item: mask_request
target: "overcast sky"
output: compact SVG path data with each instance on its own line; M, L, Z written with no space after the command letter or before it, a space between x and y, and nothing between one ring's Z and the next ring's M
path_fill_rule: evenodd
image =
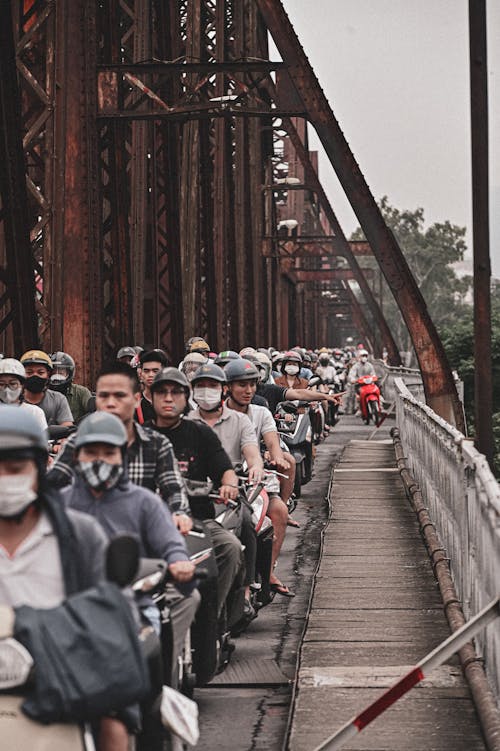
M467 241L471 249L470 126L469 95L468 0L283 0L284 5L335 114L375 198L387 195L392 204L401 209L424 208L426 224L447 220L468 228ZM500 1L487 0L490 131L491 253L494 274L500 277ZM325 156L321 158L320 146L320 176L347 236L358 224ZM318 141L311 137L311 148L318 148Z

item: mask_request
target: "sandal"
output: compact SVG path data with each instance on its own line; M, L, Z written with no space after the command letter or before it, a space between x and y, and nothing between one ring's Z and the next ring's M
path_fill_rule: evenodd
M280 582L275 582L270 584L270 589L277 594L287 597L295 597L295 593L292 592L287 586Z

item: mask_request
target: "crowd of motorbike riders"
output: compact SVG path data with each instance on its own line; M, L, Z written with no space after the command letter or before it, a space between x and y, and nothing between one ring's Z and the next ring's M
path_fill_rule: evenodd
M127 604L139 634L147 633L156 644L149 657L150 691L127 706L106 708L101 717L91 716L98 749L127 749L130 734L137 734L139 747L154 749L158 728L156 699L164 683L184 692L209 680L228 663L236 638L275 596L294 597L292 590L279 576L278 558L287 530L299 525L292 516L302 485L311 478L316 443L328 435L341 410L352 414L356 409L356 379L376 372L363 345L313 351L298 347L285 352L263 347L213 353L204 338L194 337L187 341L184 360L172 365L163 350L124 345L97 376L94 391L76 382L75 362L69 353L29 350L17 359L5 355L0 360L0 637L5 637L7 620L16 638L16 616L30 608L55 614L69 598L98 585L106 576L106 552L109 541L123 534L136 539L141 565L150 558L163 564L160 586L157 577L129 577ZM5 616L6 605L14 612Z

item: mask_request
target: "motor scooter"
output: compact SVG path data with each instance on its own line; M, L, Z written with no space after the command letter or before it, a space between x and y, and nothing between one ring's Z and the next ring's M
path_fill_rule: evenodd
M31 719L22 711L22 706L35 678L36 668L32 655L14 636L15 610L3 604L0 608L0 729L1 747L7 751L26 749L33 751L95 751L95 743L90 723L66 722L56 722L48 724L42 724ZM138 555L137 543L129 538L117 538L108 546L107 565L107 579L122 587L131 582L137 565Z
M285 401L278 404L274 416L279 436L286 445L290 453L294 456L296 463L296 469L293 493L300 498L302 486L311 480L314 460L313 449L313 434L309 412L309 402L303 401Z
M157 699L162 690L162 685L172 685L171 675L175 675L174 688L190 698L197 683L198 654L202 649L206 649L205 659L212 660L212 654L217 652L217 631L210 628L211 622L209 617L206 622L208 637L200 643L193 639L192 628L187 631L182 649L174 672L172 662L172 649L173 637L171 625L169 598L167 585L172 581L166 560L145 558L140 560L138 570L132 586L133 591L137 596L147 594L158 608L160 617L160 628L159 641L155 634L151 639L152 626L143 626L140 638L150 638L149 650L145 650L152 679L152 693L143 707L143 726L136 743L137 751L163 751L167 748L171 751L180 751L183 747L182 742L164 727L159 712L159 703ZM216 569L212 546L209 537L202 531L189 532L198 543L186 541L191 561L197 566L196 577L199 589L204 581L216 579Z
M240 483L239 488L239 498L235 501L226 501L224 508L217 510L215 519L219 524L239 537L242 521L242 512L245 507L249 510L257 539L256 569L253 573L253 582L250 587L250 602L256 613L261 608L271 602L273 598L273 594L270 588L270 579L274 528L271 520L267 515L269 504L269 497L263 485L271 478L277 474L272 471L266 471L261 482L257 483L250 483L243 469L236 467ZM233 636L242 631L237 624L246 625L240 602L237 607L228 616L228 622ZM220 503L220 499L215 495L211 496L213 500Z
M377 384L378 377L375 375L365 375L357 379L356 383L362 418L367 425L371 418L378 428L381 418L380 390Z

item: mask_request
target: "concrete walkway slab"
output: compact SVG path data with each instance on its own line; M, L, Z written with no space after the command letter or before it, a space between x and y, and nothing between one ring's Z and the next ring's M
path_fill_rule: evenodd
M362 710L420 659L449 635L438 588L396 468L392 441L355 441L348 444L333 475L330 491L331 512L325 534L321 560L315 581L312 607L302 647L297 689L288 748L292 751L310 751L337 729ZM454 657L377 719L344 748L367 751L482 751L485 747L469 691Z

